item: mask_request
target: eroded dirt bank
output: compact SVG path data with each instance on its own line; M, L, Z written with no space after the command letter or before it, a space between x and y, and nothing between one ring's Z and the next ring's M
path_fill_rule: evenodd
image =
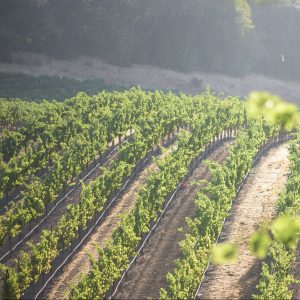
M243 97L248 95L251 90L264 90L278 94L288 100L300 104L300 82L283 81L266 77L261 75L255 74L250 75L243 78L235 78L220 74L214 74L199 72L188 73L188 74L146 65L135 65L128 67L119 67L107 64L96 58L83 56L71 61L53 59L46 56L30 53L23 53L21 52L12 54L12 63L0 63L0 72L21 73L37 76L45 75L54 76L63 76L80 80L98 78L104 79L107 84L115 84L127 87L139 85L145 89L160 89L167 90L171 89L193 94L203 91L206 85L210 85L213 90L219 92L223 92L226 94L239 96Z

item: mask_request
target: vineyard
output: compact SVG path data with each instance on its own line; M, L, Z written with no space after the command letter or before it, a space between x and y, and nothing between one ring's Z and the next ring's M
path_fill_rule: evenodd
M245 102L235 97L215 94L208 90L202 94L195 96L162 92L146 92L137 87L126 91L102 92L92 96L80 92L75 97L61 101L29 101L17 99L0 99L0 299L149 299L293 299L299 299L299 270L300 252L297 244L299 235L282 238L274 228L291 228L300 208L300 138L298 132L275 122L271 123L261 114L251 115ZM215 262L215 250L233 244L238 249L235 262L222 264ZM257 249L261 244L268 245L266 254L261 256L250 250L249 242L256 237Z

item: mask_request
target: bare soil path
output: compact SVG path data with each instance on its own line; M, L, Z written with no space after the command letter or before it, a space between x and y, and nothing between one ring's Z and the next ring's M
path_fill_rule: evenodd
M196 180L205 179L209 179L210 175L207 168L203 163L192 173L184 187L176 196L173 203L157 228L154 234L150 239L150 243L144 249L144 255L140 257L137 262L129 272L120 287L120 290L114 298L119 299L145 299L149 297L155 299L159 297L159 289L166 286L165 278L167 273L174 268L174 259L179 257L181 253L178 242L184 238L184 230L178 231L179 228L186 228L186 217L192 216L195 211L195 206L193 200L197 193L197 186L192 184ZM229 143L225 143L213 152L209 159L221 162L225 160L228 154L227 147Z
M218 266L210 266L198 295L198 299L250 299L255 290L256 285L258 281L261 267L259 260L248 251L248 242L251 234L255 232L260 224L276 216L276 200L278 195L283 189L287 181L288 172L289 166L287 145L279 145L266 153L252 170L236 201L233 206L230 215L226 221L220 239L221 242L233 242L237 244L239 249L237 262L235 264Z
M88 252L94 259L98 259L98 253L95 245L101 248L103 248L120 222L122 215L131 211L135 205L135 195L146 181L147 177L157 169L157 166L155 162L151 162L146 166L138 176L130 185L125 192L117 202L103 222L98 227L94 233L90 237L87 243L81 248L79 252L75 254L71 260L64 269L63 273L54 280L54 281L45 292L47 299L61 299L65 298L65 294L68 290L68 287L70 283L74 284L78 282L80 273L87 274L90 268L90 263L87 254ZM172 151L173 147L172 145L168 147L168 151Z

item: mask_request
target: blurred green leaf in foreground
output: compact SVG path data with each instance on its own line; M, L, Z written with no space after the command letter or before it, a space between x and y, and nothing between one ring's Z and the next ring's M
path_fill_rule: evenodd
M279 96L273 95L267 92L252 92L249 96L247 103L247 107L249 115L254 117L256 116L263 115L267 122L280 125L283 129L287 130L291 130L295 128L299 125L300 117L299 111L296 105L287 102L282 100Z

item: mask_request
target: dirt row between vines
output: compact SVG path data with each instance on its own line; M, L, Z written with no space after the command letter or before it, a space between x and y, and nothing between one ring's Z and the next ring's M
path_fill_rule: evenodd
M236 263L229 265L215 266L211 265L209 268L198 295L197 299L250 299L252 294L255 293L261 268L261 262L248 250L248 242L251 234L255 232L262 223L275 217L276 213L276 200L279 193L283 190L287 180L289 165L287 145L280 145L268 151L259 161L258 164L254 167L240 192L226 221L220 238L220 242L228 242L237 244L238 248L238 257Z
M96 246L103 248L120 222L122 215L131 211L135 205L135 195L146 181L149 175L157 169L157 164L152 160L139 174L135 180L131 183L124 193L110 211L108 216L104 220L97 228L94 233L90 236L87 243L74 255L70 261L64 268L63 273L58 276L47 289L45 293L47 299L62 299L67 291L70 283L74 284L78 282L80 273L87 274L90 268L90 262L87 254L90 254L95 259L99 258ZM174 143L167 148L168 152L173 151ZM158 156L161 158L162 154Z
M210 176L207 168L202 162L199 166L188 179L183 188L179 191L170 207L157 228L149 243L144 249L144 255L139 257L137 262L129 272L121 285L118 294L113 298L120 299L145 299L149 297L155 299L159 297L159 289L166 286L165 278L167 273L173 269L174 265L174 259L179 257L181 252L179 247L178 242L184 238L184 231L186 231L186 217L190 217L194 214L196 209L193 201L197 193L197 186L192 183L195 181L205 179L209 180ZM220 162L224 161L228 155L228 145L231 143L224 143L210 155L209 159ZM183 228L183 230L178 231L179 228Z

